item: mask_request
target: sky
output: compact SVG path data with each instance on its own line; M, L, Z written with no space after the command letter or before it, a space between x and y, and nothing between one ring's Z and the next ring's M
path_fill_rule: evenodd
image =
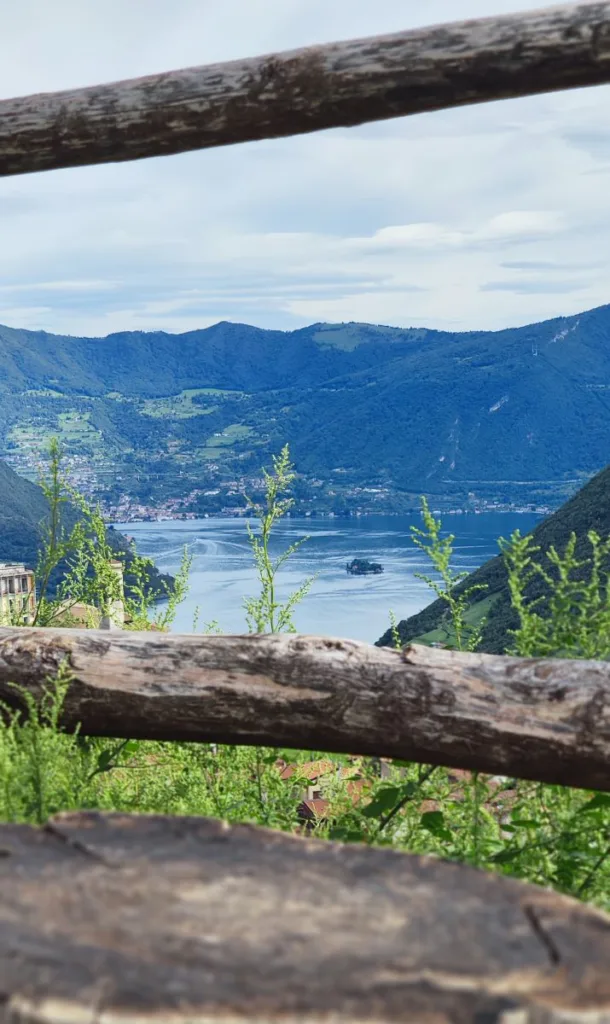
M100 336L123 330L185 331L227 320L289 330L318 321L355 321L456 330L496 329L574 313L610 302L610 89L602 87L397 119L376 124L161 158L0 179L0 324L59 333ZM64 89L320 43L523 9L525 0L207 0L24 0L5 6L0 43L0 98Z

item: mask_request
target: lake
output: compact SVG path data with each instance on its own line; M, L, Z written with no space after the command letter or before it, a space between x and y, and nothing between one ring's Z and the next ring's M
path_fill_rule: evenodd
M279 574L278 595L282 601L310 575L318 574L310 593L296 609L295 620L298 632L342 637L375 642L388 627L390 609L401 620L422 609L432 598L430 590L415 574L428 572L430 567L411 539L411 525L421 527L420 516L374 516L345 519L286 519L278 525L272 548L274 556L290 544L309 537ZM192 632L195 615L199 609L199 629L215 619L224 633L245 632L243 597L257 594L257 582L244 519L212 518L198 520L116 524L118 529L134 538L141 554L153 557L160 570L172 573L178 568L185 545L193 557L190 594L180 608L172 630L176 632ZM533 514L486 513L445 516L444 524L455 536L455 571L471 571L498 552L497 538L510 535L517 528L526 534L541 518ZM354 577L346 573L346 563L356 556L382 562L385 572L380 576Z

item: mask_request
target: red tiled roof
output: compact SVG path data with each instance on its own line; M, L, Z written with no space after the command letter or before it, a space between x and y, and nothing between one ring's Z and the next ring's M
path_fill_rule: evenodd
M326 817L328 812L329 803L327 800L319 799L305 800L300 803L297 809L297 813L299 818L310 821Z
M358 777L358 769L354 766L340 766L331 760L320 760L298 764L288 764L280 760L276 762L282 780L286 781L292 778L300 780L313 782L326 775L334 775L342 779L354 778Z

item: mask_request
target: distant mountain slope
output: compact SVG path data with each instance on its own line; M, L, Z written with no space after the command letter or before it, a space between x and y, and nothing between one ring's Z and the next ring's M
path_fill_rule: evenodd
M358 325L334 328L322 324L292 332L264 330L245 325L222 322L209 328L179 334L132 332L116 333L103 338L72 337L0 327L0 389L19 393L25 389L55 388L64 393L81 393L100 396L117 391L125 395L151 398L175 394L191 387L212 387L222 389L256 391L299 386L316 386L339 375L374 367L379 360L385 361L396 345L401 351L423 333L431 336L435 333Z
M5 452L25 453L49 433L60 433L67 450L104 464L111 474L130 456L132 466L167 457L166 477L175 471L174 491L197 478L196 461L211 457L224 464L257 467L280 445L289 441L298 470L326 478L339 468L357 483L378 480L408 492L485 491L491 485L512 495L522 481L582 480L606 464L610 450L610 305L583 314L511 330L457 334L419 329L405 330L358 324L318 324L292 332L268 331L229 322L179 335L135 333L114 334L104 339L72 338L0 327L0 433L7 438Z
M21 478L4 463L0 462L0 557L0 561L24 561L30 566L35 565L40 535L39 524L47 513L46 501L40 488Z
M532 531L532 537L541 550L536 559L543 559L543 554L552 544L560 553L564 550L572 532L578 537L577 554L579 558L589 558L591 550L587 538L588 531L594 530L602 537L610 536L610 466L596 476L569 501ZM474 585L482 585L487 588L478 594L472 604L473 619L487 615L487 623L484 629L481 650L491 653L502 653L510 643L510 631L519 625L512 609L507 588L507 579L502 556L497 556L469 575L462 585L462 590ZM427 635L438 629L445 615L447 606L443 601L436 600L419 613L399 623L398 630L402 644L418 640L426 641ZM377 646L391 646L393 641L391 629L377 642ZM529 597L536 596L542 592L540 588L531 591Z
M41 537L41 524L48 516L48 506L41 488L20 477L0 460L0 562L9 561L24 562L29 568L35 568ZM126 538L116 530L110 528L108 537L117 554L129 565L131 558ZM160 590L161 578L171 584L171 576L161 576L155 568L151 573L151 583L156 590ZM67 509L64 513L64 519L68 526L76 521L76 513ZM60 574L55 574L52 584L59 582ZM128 570L126 577L128 585L130 577Z

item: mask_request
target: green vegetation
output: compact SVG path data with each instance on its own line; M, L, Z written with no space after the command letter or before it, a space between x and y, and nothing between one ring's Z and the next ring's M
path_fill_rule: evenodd
M468 577L467 573L454 574L451 564L455 536L441 537L441 521L435 519L430 510L426 499L422 498L422 514L425 530L411 527L414 544L428 557L432 566L438 575L438 579L418 573L416 577L424 580L435 594L440 602L445 605L450 623L455 647L459 650L474 650L480 645L482 625L482 619L469 615L469 602L476 594L485 589L484 585L473 585L465 589L459 589L459 584Z
M58 417L58 427L57 432L54 436L58 437L64 447L75 453L89 454L93 456L102 454L103 448L103 433L91 423L91 413L73 412L60 413Z
M610 467L601 472L556 512L538 525L529 536L528 542L545 572L555 578L558 569L551 564L557 553L565 552L574 534L576 539L573 555L575 562L570 573L576 582L590 579L594 556L589 535L594 534L601 538L610 536ZM491 653L502 653L510 646L512 633L519 625L518 609L510 590L506 561L502 554L485 563L457 586L456 592L468 604L467 619L473 625L482 623L481 650ZM414 616L399 622L398 627L401 642L429 642L431 638L449 642L446 631L450 626L446 603L438 599ZM550 606L544 601L549 587L542 571L521 581L527 601L538 601L540 616L548 618ZM599 569L603 582L607 579L610 568L610 553L603 552ZM377 643L381 646L392 646L392 637L389 629Z
M552 545L541 560L535 559L541 552L530 537L521 537L517 530L510 543L502 542L508 577L508 585L513 607L519 619L519 626L513 633L512 652L525 656L551 656L607 660L610 656L610 580L608 573L610 537L603 541L595 531L590 531L587 538L590 548L590 557L581 560L576 556L577 538L573 533L561 554ZM540 585L545 589L538 597L532 595Z
M207 441L208 447L220 448L233 445L238 441L247 438L251 432L251 428L240 424L229 424L222 432L218 432L215 436Z
M499 595L493 595L478 600L463 610L463 634L477 637L482 633L489 616ZM442 644L450 648L457 648L458 640L452 621L449 617L443 617L438 627L420 635L410 641L425 645ZM398 622L395 627L399 642L399 646L403 646ZM393 641L392 646L396 646Z
M261 589L258 597L245 599L246 621L250 632L296 632L292 617L293 610L309 591L315 577L308 578L282 605L276 600L276 576L286 562L307 539L302 539L292 544L273 561L269 551L269 543L274 526L292 508L293 500L282 497L289 489L295 477L290 461L288 446L285 446L278 457L273 457L273 474L263 470L266 486L265 505L258 505L250 500L249 505L258 518L260 523L258 535L248 522L246 526Z
M205 407L200 403L194 404L193 399L198 396L223 393L212 389L188 389L175 396L155 399L145 399L142 404L142 412L146 415L153 417L183 419L201 415L210 414L216 411L216 406Z
M86 505L70 485L60 467L60 443L52 440L49 445L50 455L47 469L38 486L24 479L0 461L0 561L14 561L37 567L38 592L43 598L51 596L60 584L67 570L66 558L80 546L82 532L87 520ZM127 566L125 579L128 595L137 582L134 572L137 555L125 537L116 530L104 527L106 542L116 558L123 560ZM160 598L172 590L173 582L170 576L160 574L154 566L150 566L148 574L150 594ZM40 563L40 551L50 553L50 562ZM61 523L57 517L57 508L61 508ZM93 530L89 522L89 534Z
M49 444L53 437L57 437L68 450L74 453L87 453L92 454L101 453L103 446L103 434L91 424L91 412L70 411L51 416L48 423L33 424L27 427L15 426L9 431L9 441L18 449L40 456L48 450Z
M316 836L387 846L418 853L430 853L548 885L610 909L610 796L512 780L498 783L488 777L396 761L381 768L379 760L273 748L247 748L211 744L165 743L87 738L61 731L61 706L71 679L65 670L49 682L42 706L37 708L25 692L21 694L22 711L6 711L0 722L0 820L42 822L58 809L92 808L175 814L201 814L291 831L299 827L297 812L312 761L322 761L318 781L325 803L325 812L309 821ZM514 642L524 654L536 654L550 643L559 643L556 653L572 656L605 651L606 634L598 647L583 643L583 624L589 619L601 625L605 597L598 587L581 588L578 600L583 603L581 621L567 636L566 600L574 595L564 587L565 572L573 565L575 545L556 563L560 583L549 576L550 603L559 610L556 632L537 623L537 607L521 600L533 565L531 548L517 535L507 552L509 582L522 624ZM286 493L294 475L286 447L265 476L265 501L258 510L260 526L249 533L260 581L260 595L245 602L250 629L260 631L292 630L291 611L312 581L306 581L284 607L275 598L275 576L294 548L273 562L267 550L271 531L290 506ZM456 590L464 585L451 569L452 544L441 536L441 525L427 513L415 538L437 572L430 582L441 603L449 609L455 643L463 648L475 644L467 623L468 610ZM100 606L109 599L109 584L102 565L108 556L103 533L93 531L93 549L77 541L71 564L79 567L83 558L95 562L91 593ZM146 626L150 609L144 594L137 625ZM54 495L63 493L51 477L46 486L53 511ZM609 543L590 540L601 559ZM278 769L287 762L296 767L289 780ZM179 590L183 594L188 568L185 564ZM60 521L54 535L65 538ZM400 643L395 621L392 642ZM66 503L56 503L57 519Z

